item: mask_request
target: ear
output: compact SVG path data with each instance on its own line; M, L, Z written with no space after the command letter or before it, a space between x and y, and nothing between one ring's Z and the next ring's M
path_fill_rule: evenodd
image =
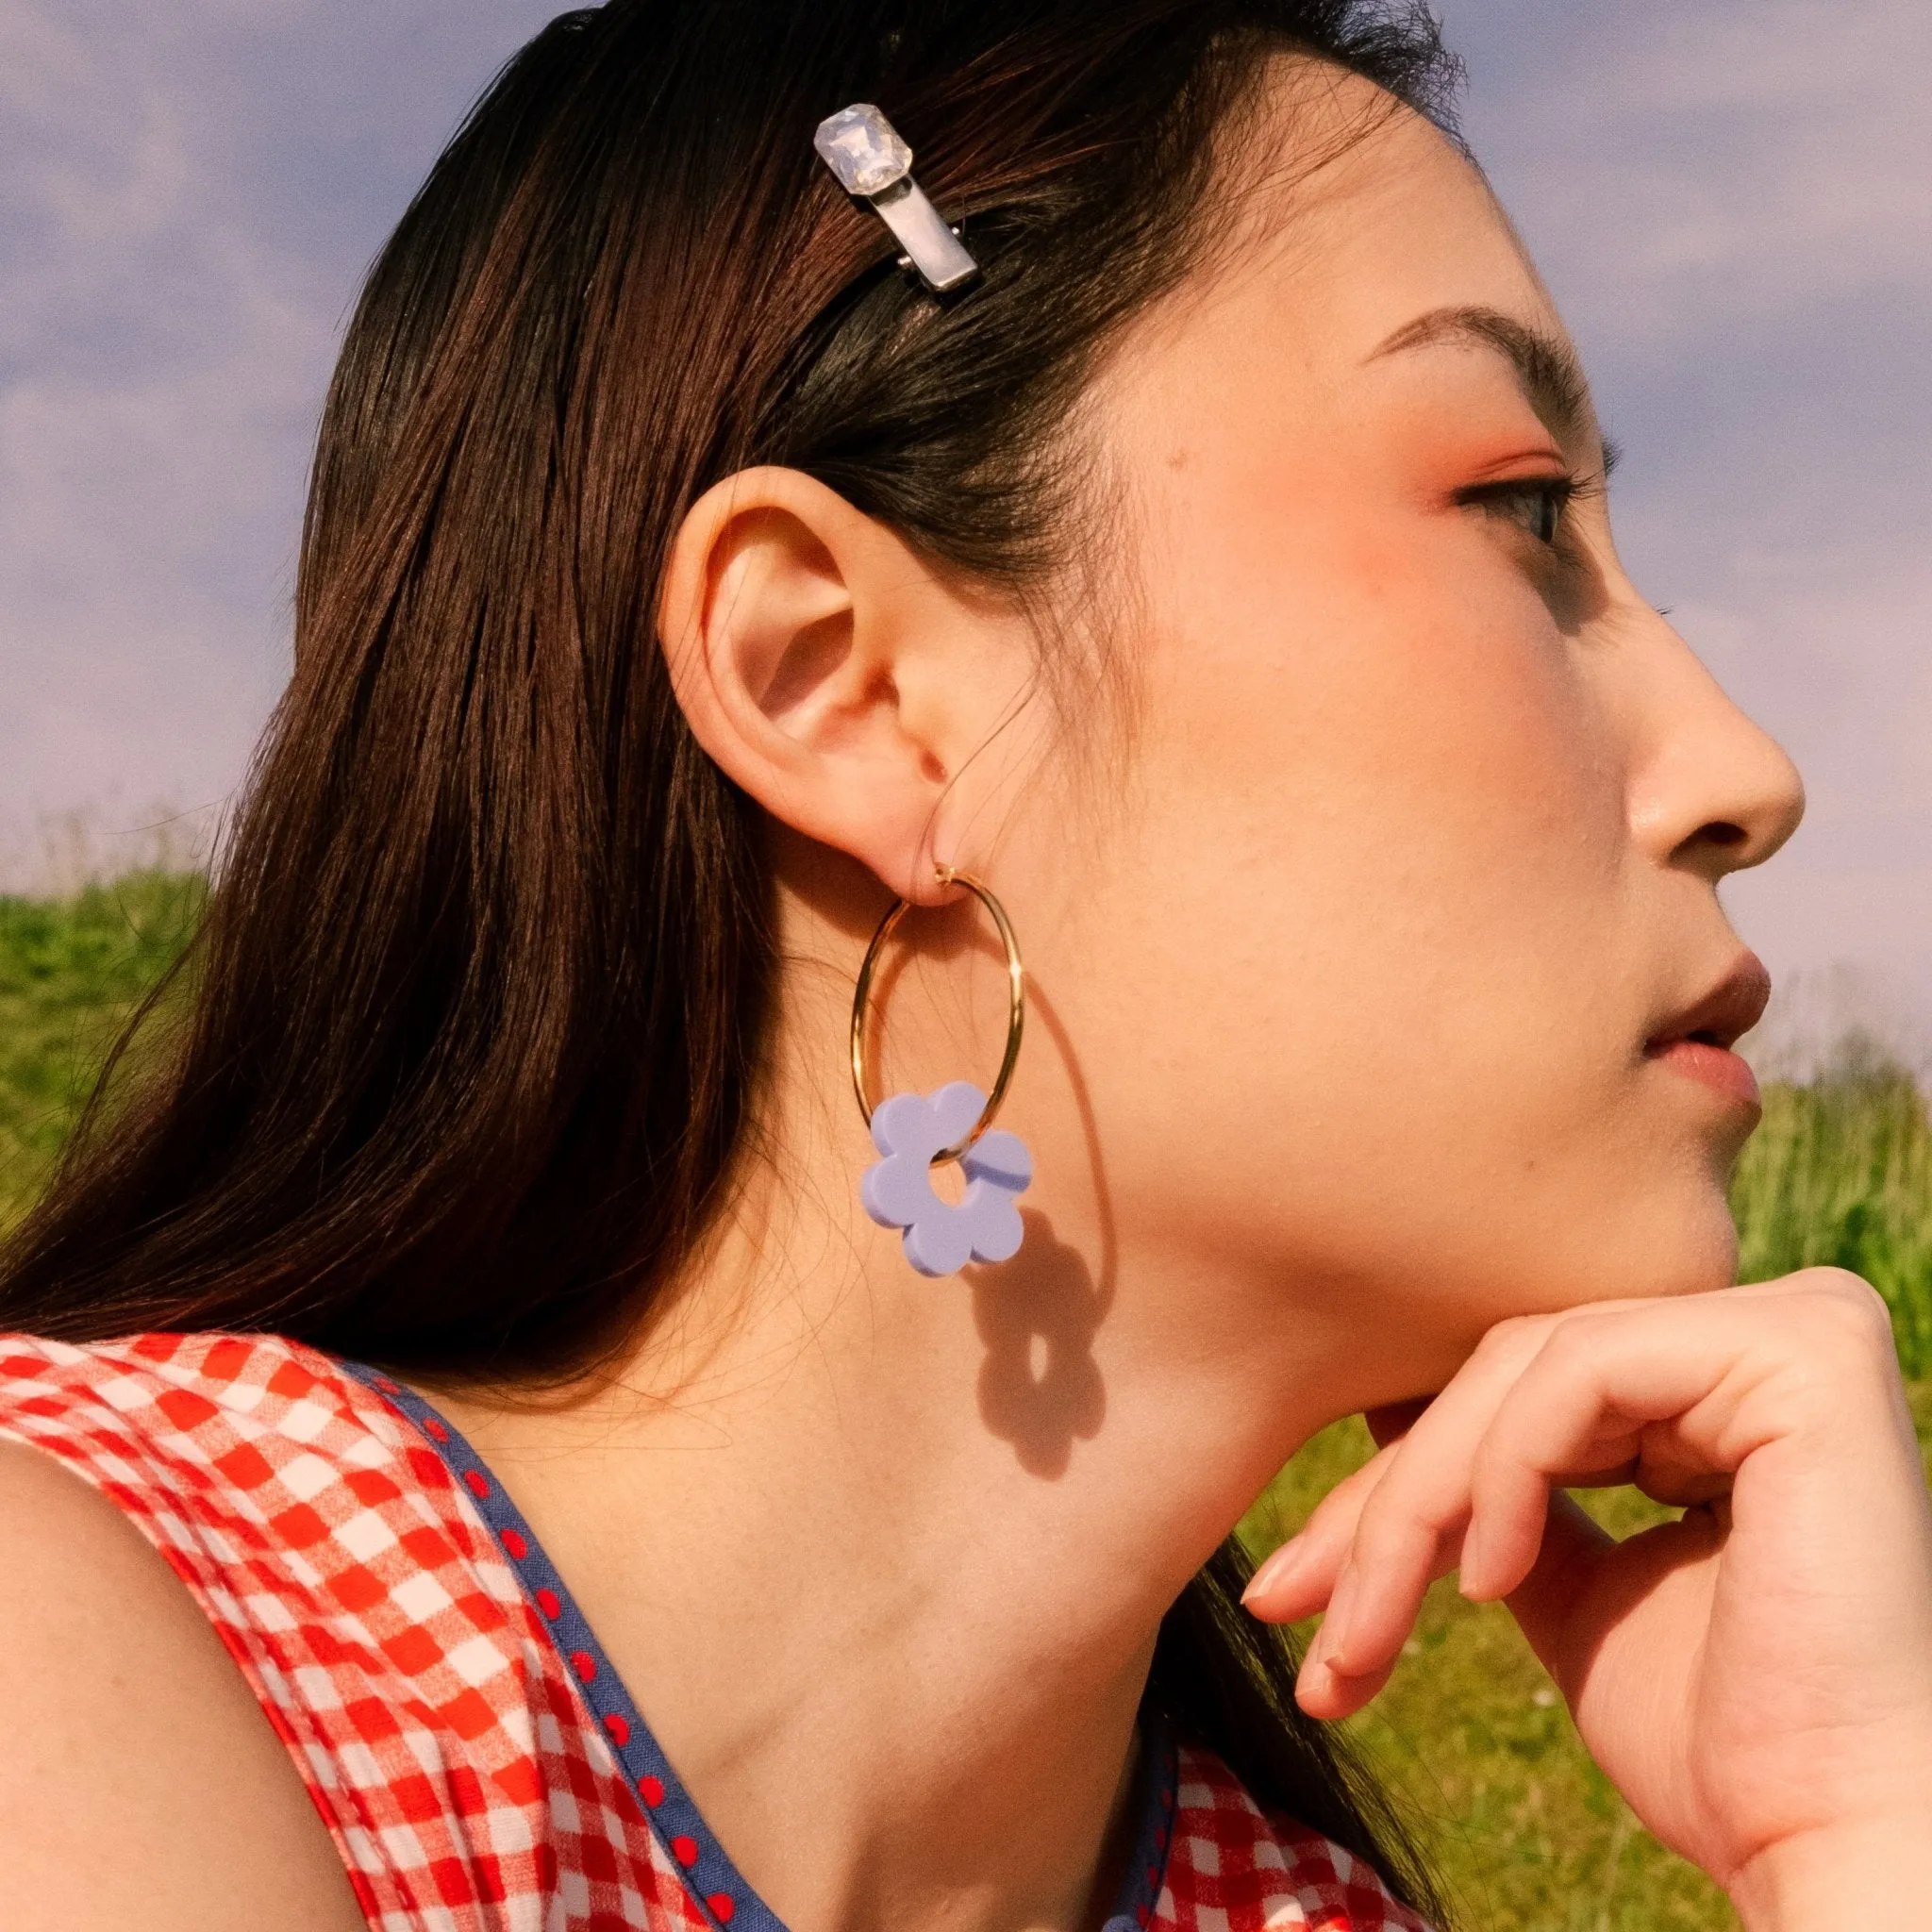
M970 857L946 848L954 775L995 729L1003 693L1015 692L1013 624L949 589L902 539L802 472L767 466L738 473L714 487L691 508L674 542L658 607L659 630L676 697L699 742L725 774L780 822L866 864L893 892L924 904L951 896L934 875L940 862L965 864Z

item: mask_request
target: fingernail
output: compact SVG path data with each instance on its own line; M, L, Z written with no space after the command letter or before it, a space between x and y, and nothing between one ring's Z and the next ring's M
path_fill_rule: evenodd
M1354 1604L1358 1594L1358 1574L1351 1568L1343 1574L1328 1606L1320 1631L1323 1662L1336 1674L1346 1674L1345 1649L1350 1634L1349 1625Z
M1291 1577L1300 1565L1307 1553L1304 1538L1297 1536L1278 1547L1257 1569L1242 1594L1241 1601L1245 1605L1272 1591Z
M1472 1595L1472 1574L1479 1581L1482 1574L1481 1564L1481 1542L1477 1527L1473 1524L1464 1535L1458 1565L1457 1585L1458 1592L1471 1602L1479 1600Z

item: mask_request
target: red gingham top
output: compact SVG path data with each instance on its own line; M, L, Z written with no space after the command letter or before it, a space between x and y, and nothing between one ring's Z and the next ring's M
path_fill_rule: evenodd
M579 1686L475 1504L409 1419L324 1355L278 1338L162 1335L81 1348L21 1337L0 1337L0 1435L52 1455L125 1510L192 1592L291 1755L335 1841L369 1926L386 1932L717 1932L731 1906L693 1895L679 1866L686 1841L664 1842L582 1698ZM1427 1932L1347 1852L1288 1822L1265 1816L1211 1754L1182 1749L1175 1826L1152 1932Z

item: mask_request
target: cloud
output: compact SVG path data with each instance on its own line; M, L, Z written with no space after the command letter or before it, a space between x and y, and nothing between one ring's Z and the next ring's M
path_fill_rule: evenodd
M1725 896L1740 927L1775 965L1792 974L1855 961L1896 978L1925 1016L1932 1014L1932 558L1912 561L1850 555L1833 572L1812 559L1760 559L1728 607L1688 606L1675 613L1680 627L1742 703L1786 742L1807 774L1810 799L1807 824L1787 852L1766 868L1730 882Z
M1812 818L1787 858L1731 890L1740 924L1780 968L1856 960L1900 973L1932 1009L1932 521L1925 453L1932 445L1932 123L1922 99L1932 58L1932 8L1913 0L1445 0L1451 38L1471 62L1471 135L1584 345L1607 418L1630 449L1616 512L1632 569L1751 710L1792 748L1812 787ZM290 583L309 442L338 331L362 271L475 92L555 8L541 0L0 0L0 826L99 800L207 802L232 791L285 672Z
M1817 976L1840 961L1886 975L1932 1016L1932 487L1925 452L1932 446L1932 118L1924 111L1924 75L1932 69L1932 9L1914 0L1629 0L1612 8L1569 0L1453 0L1448 24L1472 66L1471 136L1585 350L1607 421L1629 450L1615 503L1620 541L1633 572L1741 703L1792 751L1810 786L1808 822L1783 857L1725 889L1739 925L1782 973Z
M140 816L158 797L195 806L231 793L286 674L292 567L309 446L339 331L362 271L475 92L552 8L502 0L0 0L0 249L8 289L0 332L0 826L12 827L82 805Z
M1676 334L1686 309L1721 302L1733 325L1856 289L1906 294L1932 287L1932 117L1924 112L1923 75L1932 68L1932 11L1914 0L1631 0L1611 9L1562 0L1467 0L1449 13L1470 53L1477 148L1507 179L1508 203L1560 268L1567 292L1621 330Z

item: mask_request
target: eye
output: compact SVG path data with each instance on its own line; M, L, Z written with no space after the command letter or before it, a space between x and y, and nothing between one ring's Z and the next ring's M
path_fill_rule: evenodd
M1520 478L1471 487L1457 493L1457 503L1518 526L1545 546L1555 549L1567 511L1580 488L1574 479L1564 475Z

